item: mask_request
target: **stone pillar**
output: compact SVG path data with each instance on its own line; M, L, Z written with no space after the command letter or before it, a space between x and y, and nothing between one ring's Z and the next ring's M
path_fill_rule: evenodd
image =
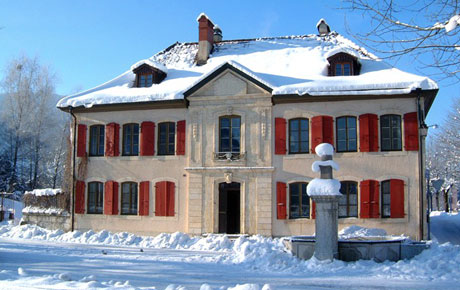
M340 196L335 195L333 196L313 196L312 199L316 204L315 234L315 249L314 256L319 260L329 260L338 259L338 200Z
M333 148L331 144L323 143L314 148L320 158L321 156L321 161L315 161L312 166L313 172L320 172L320 178L316 178L307 185L307 193L316 204L315 237L315 251L314 256L319 260L327 260L331 261L338 258L338 201L341 196L340 189L340 181L333 179L332 169L339 170L338 165L332 160Z

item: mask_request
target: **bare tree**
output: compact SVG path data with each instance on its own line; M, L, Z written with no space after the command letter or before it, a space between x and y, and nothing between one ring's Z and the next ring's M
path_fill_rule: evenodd
M460 79L460 34L459 30L460 22L460 2L456 0L413 0L409 1L375 0L345 0L345 8L363 14L371 19L366 32L357 34L351 33L358 41L371 47L385 58L397 57L408 54L421 62L423 66L436 68L437 73L434 75L441 79L449 78L457 83ZM431 61L423 62L421 55L431 55Z
M24 188L27 182L29 190L37 187L41 161L45 147L46 137L46 128L51 126L53 104L55 76L47 67L40 65L37 58L30 58L23 56L10 62L7 67L5 76L1 83L3 89L6 94L4 98L1 114L1 119L7 128L8 137L7 139L12 169L8 190L12 191L20 187Z

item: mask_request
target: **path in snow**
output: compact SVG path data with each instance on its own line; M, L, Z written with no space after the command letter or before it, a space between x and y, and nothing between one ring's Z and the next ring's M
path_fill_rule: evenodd
M438 211L439 212L432 212L430 216L432 238L436 238L439 243L444 243L449 242L453 244L460 245L460 215L458 214L447 213Z

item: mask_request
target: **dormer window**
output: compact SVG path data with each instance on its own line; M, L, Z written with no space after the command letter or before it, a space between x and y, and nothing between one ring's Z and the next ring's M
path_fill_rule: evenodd
M153 75L151 74L139 74L138 77L138 83L137 87L148 87L152 86L153 82Z
M359 75L360 65L356 57L346 53L341 52L332 56L327 59L329 63L328 72L328 76L344 76Z
M166 77L167 73L167 69L162 65L158 63L148 60L144 60L132 66L131 68L136 77L134 85L136 87L142 88L145 87L150 87L154 84L158 84L162 82Z

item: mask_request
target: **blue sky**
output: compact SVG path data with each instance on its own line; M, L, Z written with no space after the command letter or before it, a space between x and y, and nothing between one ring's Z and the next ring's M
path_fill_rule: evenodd
M31 56L38 56L43 64L50 65L58 76L57 93L63 95L74 93L83 89L88 89L109 80L125 71L138 60L147 58L177 41L181 42L198 41L198 25L195 18L203 11L222 28L224 39L236 39L269 36L295 35L316 33L316 23L321 18L325 18L332 29L352 39L345 29L345 22L352 31L357 32L364 27L367 20L361 15L338 9L342 6L341 1L174 1L169 2L140 0L124 1L106 0L92 1L88 0L70 1L45 0L41 1L27 0L8 1L0 0L0 43L0 80L4 74L3 69L9 60L24 54ZM441 88L427 120L427 124L442 123L444 112L449 105L453 96L460 95L459 85L446 87L440 82ZM412 60L409 56L390 63L406 71L428 75L428 71L419 72L411 65Z

